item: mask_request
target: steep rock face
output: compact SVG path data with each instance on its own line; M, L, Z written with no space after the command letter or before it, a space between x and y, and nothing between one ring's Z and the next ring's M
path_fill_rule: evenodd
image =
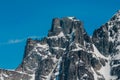
M35 45L33 40L33 43L30 45L34 45L34 47L28 52L26 53L29 53L28 56L31 52L31 56L29 56L28 58L32 57L31 58L32 61L31 61L27 59L22 65L22 66L27 63L22 69L24 69L24 72L26 69L29 69L26 71L32 70L32 68L28 68L28 63L30 63L29 66L32 67L37 70L34 70L31 72L35 71L35 80L52 80L56 79L65 80L75 80L79 79L86 73L87 77L87 79L89 79L93 80L94 78L92 75L92 74L89 69L90 69L91 64L90 59L92 59L92 53L90 53L90 51L92 52L93 50L91 40L85 31L83 27L82 23L73 17L67 17L65 18L59 19L57 18L53 19L52 27L48 34L48 37L45 38L38 42L35 43ZM33 61L34 57L32 56L37 55L39 56L37 57L35 57L35 59L39 59L34 62ZM81 67L85 70L82 70L85 73L82 73L79 71ZM88 69L84 69L86 68L84 67L88 65ZM32 65L33 65L34 65L37 64L34 68ZM85 65L80 65L83 63ZM86 76L82 77L84 78L86 78ZM33 63L33 64L30 66L31 63ZM25 69L23 68L27 66L27 68L26 67ZM80 76L82 76L81 77L77 77ZM26 57L25 58L26 60Z
M111 69L110 74L117 77L117 79L115 80L120 79L120 11L118 11L108 22L98 29L96 30L95 31L93 35L93 38L92 39L94 43L98 49L104 56L108 56L109 58L109 64Z
M93 41L98 49L102 54L106 56L111 55L117 52L116 48L118 44L119 47L120 43L119 45L120 39L119 40L120 32L120 11L119 11L109 20L111 21L109 21L105 24L103 25L98 29L94 31L93 36Z

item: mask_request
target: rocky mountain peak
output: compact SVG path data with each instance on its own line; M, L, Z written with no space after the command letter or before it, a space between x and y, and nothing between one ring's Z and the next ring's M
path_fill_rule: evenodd
M25 52L22 63L21 63L17 69L12 71L8 70L1 70L0 68L0 80L119 80L120 78L120 25L119 16L120 12L118 11L108 22L103 25L98 29L95 30L93 35L91 39L89 35L88 35L83 26L83 23L75 17L71 17L55 18L52 21L52 26L49 32L48 31L48 36L44 37L43 39L39 40L28 39L26 43Z
M63 37L67 38L67 40L74 41L78 43L84 44L83 43L85 42L81 42L79 41L84 41L85 38L87 42L90 42L90 39L89 39L87 34L83 27L83 23L81 21L74 17L62 17L64 18L59 19L61 18L54 18L52 22L52 27L48 34L48 37L56 36L60 37L64 36Z
M59 35L57 34L61 32L61 31L66 35L72 33L72 31L79 30L83 29L83 25L81 21L78 20L74 17L62 17L64 18L59 19L61 18L54 18L52 21L52 27L49 33L49 37L51 35Z

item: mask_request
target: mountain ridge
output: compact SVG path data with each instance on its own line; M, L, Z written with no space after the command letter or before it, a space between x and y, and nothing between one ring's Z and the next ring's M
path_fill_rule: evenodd
M12 71L0 69L0 80L119 80L120 78L120 57L119 59L120 52L119 48L120 44L120 34L119 36L120 30L119 32L120 26L120 9L108 22L103 25L98 29L94 31L92 38L88 35L83 26L83 24L81 21L74 17L72 17L54 18L52 22L52 26L48 33L48 36L40 40L36 40L28 39L26 44L25 51L25 52L22 63L19 65L17 69Z

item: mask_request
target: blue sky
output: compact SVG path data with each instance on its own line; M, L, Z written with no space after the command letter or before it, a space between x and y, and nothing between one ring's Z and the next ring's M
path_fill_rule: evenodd
M56 17L75 16L81 20L84 24L86 31L90 34L88 35L92 35L93 30L99 27L110 19L116 11L120 9L120 0L0 0L0 68L10 69L14 69L21 63L24 52L25 42L28 37L32 37L32 38L36 37L40 38L47 35L48 30L50 29L51 25L52 18Z

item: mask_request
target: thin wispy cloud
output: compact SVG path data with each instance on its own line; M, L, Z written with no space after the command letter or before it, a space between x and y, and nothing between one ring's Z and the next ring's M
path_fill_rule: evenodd
M25 39L11 39L5 42L0 42L0 46L3 45L8 45L21 43L25 41Z
M10 40L9 39L8 44L15 44L20 43L26 40L22 39L16 39L14 40Z
M0 45L5 45L16 44L24 42L29 38L36 39L40 39L42 37L38 36L27 36L29 37L18 39L11 39L5 42L0 42Z
M41 36L42 37L38 36L30 36L26 38L33 38L34 39L38 38L38 39L43 37Z

